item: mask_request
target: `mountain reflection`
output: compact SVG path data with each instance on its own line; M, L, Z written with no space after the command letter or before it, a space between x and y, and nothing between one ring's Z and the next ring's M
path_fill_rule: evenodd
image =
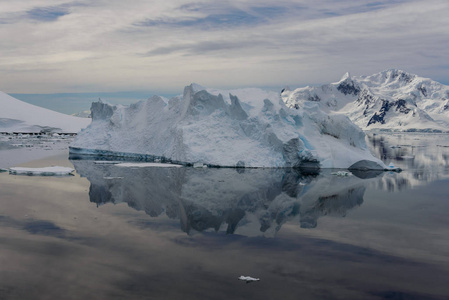
M366 186L370 181L356 176L340 177L328 174L305 174L295 170L275 169L212 169L180 168L141 168L119 167L114 165L96 164L92 161L84 160L73 160L76 171L82 176L87 178L91 183L89 193L90 201L98 205L124 202L134 209L145 212L153 218L164 214L171 218L180 220L182 230L188 234L210 230L250 236L263 235L273 237L286 221L296 220L302 228L313 228L317 226L318 220L321 216L330 215L345 216L348 211L362 204Z
M387 177L385 176L377 182L377 188L390 191L401 190L426 184L433 181L443 179L449 177L449 134L413 133L392 133L388 134L367 134L367 143L375 156L381 158L386 164L393 163L398 167L402 168L404 172Z

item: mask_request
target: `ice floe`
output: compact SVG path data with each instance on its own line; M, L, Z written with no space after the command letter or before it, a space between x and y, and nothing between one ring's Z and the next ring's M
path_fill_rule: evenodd
M52 166L50 167L35 168L25 167L13 167L9 169L9 173L13 175L28 175L49 176L58 176L71 175L74 171L74 169L66 167L56 166Z
M182 167L182 165L175 164L161 163L153 163L147 162L149 163L123 163L115 164L115 166L120 167L140 167L138 168L147 167L154 167L163 168L178 167Z

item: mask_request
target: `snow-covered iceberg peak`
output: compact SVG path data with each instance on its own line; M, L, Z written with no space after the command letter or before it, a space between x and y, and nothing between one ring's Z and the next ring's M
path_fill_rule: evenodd
M299 109L288 108L277 94L257 89L244 89L228 92L202 88L195 84L186 87L182 96L174 97L168 101L156 96L129 106L115 106L99 102L93 103L91 108L93 120L90 126L79 134L70 149L71 153L86 154L96 154L150 158L163 158L169 161L185 164L201 163L211 166L240 167L298 167L311 166L325 168L348 168L353 165L378 169L386 168L382 162L371 155L366 146L363 132L342 115L328 115L312 103L306 103Z

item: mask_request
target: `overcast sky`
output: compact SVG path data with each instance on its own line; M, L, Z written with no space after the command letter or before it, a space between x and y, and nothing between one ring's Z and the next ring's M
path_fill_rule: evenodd
M219 1L157 0L81 0L77 1L37 0L0 0L0 90L9 93L104 92L149 90L171 93L181 92L184 86L194 82L204 86L218 88L298 86L335 82L347 71L354 75L369 75L390 68L400 69L449 84L449 0L295 0L223 0Z

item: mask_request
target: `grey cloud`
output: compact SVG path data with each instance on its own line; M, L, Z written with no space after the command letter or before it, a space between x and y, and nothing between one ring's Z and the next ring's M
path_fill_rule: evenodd
M184 55L201 55L224 51L229 50L234 50L247 49L261 46L267 44L267 42L260 41L256 40L250 40L248 41L204 41L196 43L169 46L156 48L145 53L144 56L152 56L165 55L174 53L179 52L184 52Z
M67 8L63 7L37 7L27 11L27 16L32 19L46 22L55 21L60 17L69 14L69 10Z

